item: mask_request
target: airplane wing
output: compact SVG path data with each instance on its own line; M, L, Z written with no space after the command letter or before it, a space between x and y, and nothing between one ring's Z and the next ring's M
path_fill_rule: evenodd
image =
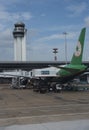
M29 76L21 75L10 74L6 74L0 73L1 76L8 77L6 76L15 77L20 77L27 78L31 78Z

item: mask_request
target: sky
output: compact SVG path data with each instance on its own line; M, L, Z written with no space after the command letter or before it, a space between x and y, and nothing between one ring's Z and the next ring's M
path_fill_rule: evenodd
M67 51L67 60L71 60L71 58L75 49L80 32L83 27L86 27L86 33L84 51L83 57L83 61L89 61L89 1L87 0L61 0L63 1L57 0L8 0L0 0L0 61L14 61L14 40L13 35L12 33L14 28L14 24L18 22L22 22L25 24L27 31L27 39L26 43L27 57L27 61L54 61L54 57L53 48L58 48L57 59L59 61L65 61L65 37L64 33L65 31L67 33L66 37Z

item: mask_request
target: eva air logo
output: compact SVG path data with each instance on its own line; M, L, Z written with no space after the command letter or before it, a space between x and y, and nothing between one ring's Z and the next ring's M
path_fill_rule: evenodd
M76 55L77 57L80 56L82 48L81 50L81 46L80 42L78 42L75 53L75 57Z

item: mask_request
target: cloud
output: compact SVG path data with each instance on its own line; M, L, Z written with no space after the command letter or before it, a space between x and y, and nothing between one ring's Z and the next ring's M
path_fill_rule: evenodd
M40 15L42 16L40 17L45 17L47 15L44 13Z
M0 35L0 46L7 48L5 47L9 46L12 46L13 39L12 41L13 37L11 29L7 29L3 31L2 32Z
M4 11L0 11L0 20L2 21L6 21L11 22L12 21L16 21L21 20L19 21L24 20L29 20L33 17L32 16L30 12L25 12L17 13L13 13Z
M60 40L64 39L64 34L54 34L49 36L43 37L38 39L37 42L42 42L51 40L62 39ZM67 34L67 39L71 39L75 38L76 34L75 32L69 32L71 33Z
M89 27L89 16L84 19L85 23L85 25Z
M67 7L67 10L70 11L71 14L68 16L78 16L83 13L86 9L87 8L87 4L83 2L81 3L80 3L76 5L71 5Z
M22 16L25 20L29 20L33 17L32 16L30 12L24 12L23 11Z
M24 2L21 0L8 0L8 2L7 2L4 0L0 0L0 5L9 6L7 5L12 5L17 3Z
M63 35L61 34L52 34L54 35L47 36L39 39L39 41L46 41L58 39L62 38L63 40Z
M0 24L2 22L6 23L4 22L8 23L6 22L20 21L22 20L27 21L31 19L32 17L32 15L30 11L23 11L22 9L21 13L18 9L18 4L16 4L17 6L17 10L14 10L14 13L12 10L11 12L9 8L10 6L13 7L14 2L18 3L18 0L17 1L15 0L11 1L13 0L9 0L9 1L5 3L6 2L0 1L1 2L0 5Z

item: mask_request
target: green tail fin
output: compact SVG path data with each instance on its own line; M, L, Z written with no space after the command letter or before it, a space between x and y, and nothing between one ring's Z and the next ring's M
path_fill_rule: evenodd
M84 45L85 36L86 28L83 28L81 31L78 41L75 52L74 53L70 64L75 65L80 65L82 62L83 51Z

